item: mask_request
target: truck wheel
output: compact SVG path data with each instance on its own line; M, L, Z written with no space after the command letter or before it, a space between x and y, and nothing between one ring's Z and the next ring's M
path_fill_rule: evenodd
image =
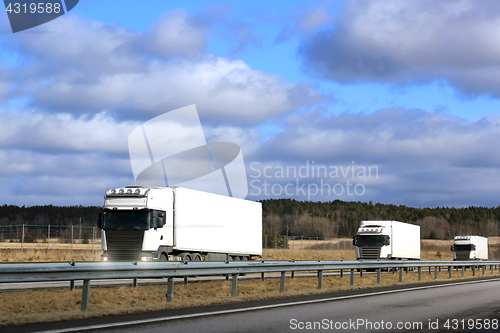
M160 256L159 261L168 261L168 258L167 257L163 252Z
M232 259L233 257L233 261L239 261L240 259L240 257L238 256L233 256Z

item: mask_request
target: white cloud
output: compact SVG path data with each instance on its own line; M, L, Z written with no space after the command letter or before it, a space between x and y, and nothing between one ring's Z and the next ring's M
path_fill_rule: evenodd
M323 96L307 84L291 84L276 76L255 70L242 61L213 57L203 53L209 28L203 21L179 9L164 16L162 20L145 33L132 32L114 25L85 20L69 15L54 21L51 27L55 33L18 35L16 41L8 39L3 43L21 54L26 59L16 68L11 70L10 77L16 89L12 91L12 98L29 98L31 108L51 113L94 114L107 111L120 119L135 119L146 120L163 113L186 105L197 104L200 113L207 121L230 124L255 124L294 110L312 105L322 100Z
M304 55L306 68L324 77L341 82L368 81L379 81L397 83L405 83L443 79L467 93L500 95L500 48L497 41L500 28L500 4L495 1L410 1L392 0L388 1L361 0L348 2L339 17L334 27L327 31L322 30L303 42L300 52Z
M185 10L177 9L165 15L159 23L153 26L149 32L141 36L136 41L136 46L143 50L148 50L153 53L166 57L170 57L178 55L186 55L193 56L205 50L206 46L206 35L211 31L209 27L204 25L192 15L187 14Z
M496 206L495 198L500 194L500 190L490 185L500 181L500 158L495 150L500 144L500 118L493 117L474 122L468 122L460 118L438 113L400 109L386 109L369 115L357 114L345 114L330 117L308 116L291 121L286 129L267 142L253 154L248 162L256 161L262 163L260 170L269 165L294 166L298 168L307 164L319 166L348 168L354 166L377 167L378 177L361 179L348 173L346 177L333 178L327 177L323 180L331 184L349 182L365 184L366 194L360 197L344 195L317 196L312 199L329 201L337 199L381 202L420 206L452 205L457 206L473 204ZM282 184L296 182L295 178L278 179L274 178L268 181ZM301 183L320 185L321 178L300 179ZM295 199L308 199L299 194Z
M67 152L101 152L122 154L127 152L127 136L139 123L129 121L118 123L103 112L92 117L83 117L75 118L67 114L60 114L54 115L30 112L18 113L7 111L0 111L0 148L7 149L22 149L38 151Z
M141 73L123 73L100 77L99 82L79 82L68 77L54 80L51 85L40 87L34 92L34 103L42 105L46 108L60 110L78 109L82 112L89 110L115 110L116 117L148 119L168 111L192 104L196 104L201 115L211 121L241 124L257 123L304 106L312 105L323 98L309 86L284 83L276 76L253 70L243 61L233 61L222 58L205 57L196 61L181 60L169 62L154 61Z

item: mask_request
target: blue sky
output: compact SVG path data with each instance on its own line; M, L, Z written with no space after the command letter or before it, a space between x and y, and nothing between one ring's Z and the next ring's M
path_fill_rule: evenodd
M321 1L184 1L82 0L70 13L38 27L12 35L6 13L0 15L0 157L3 162L0 168L0 203L23 205L100 205L106 188L134 184L127 144L128 135L144 122L173 109L196 103L206 140L238 143L244 156L249 186L248 199L289 198L319 201L346 200L379 202L415 206L498 206L500 163L497 150L500 142L500 53L496 32L499 28L500 5L493 1L406 2L397 0ZM316 177L280 173L314 165L328 169L328 174ZM377 170L376 177L362 171Z

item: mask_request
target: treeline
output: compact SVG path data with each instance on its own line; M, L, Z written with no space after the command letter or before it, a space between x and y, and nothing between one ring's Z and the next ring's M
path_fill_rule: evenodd
M0 226L25 224L34 225L56 225L67 226L71 225L78 226L97 226L97 214L102 211L102 207L94 206L84 207L86 206L66 206L62 207L49 205L43 206L38 206L22 207L11 205L0 206Z
M263 233L268 234L277 234L293 236L318 237L352 237L356 232L361 220L394 220L421 225L421 238L446 239L459 235L472 234L486 236L498 236L500 228L500 206L495 208L479 207L452 208L448 207L426 208L415 208L402 205L398 206L389 204L356 202L346 202L338 200L327 202L298 201L291 199L273 199L261 201L263 209ZM89 226L96 226L98 213L102 211L102 207L94 206L72 206L60 207L51 205L23 207L3 204L0 208L0 226L26 224L34 225Z
M327 202L296 201L292 199L262 200L263 208L263 229L266 234L286 234L288 229L288 236L329 237L352 237L356 232L361 220L394 220L421 225L421 238L440 239L448 239L458 235L472 234L486 236L499 236L500 206L495 208L479 207L452 208L448 207L426 208L415 208L402 205L398 206L390 204L355 202L346 202L338 200Z

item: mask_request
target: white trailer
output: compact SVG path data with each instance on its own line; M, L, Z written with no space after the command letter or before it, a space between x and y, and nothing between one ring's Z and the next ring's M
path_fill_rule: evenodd
M99 223L102 230L102 260L125 261L177 260L202 261L247 260L255 256L262 256L262 210L261 203L178 187L151 187L131 186L122 188L110 189L106 191L104 206Z
M453 256L454 260L488 260L488 240L486 237L476 236L455 236L454 243L451 248L453 252Z
M373 260L385 259L388 260L420 260L420 226L396 221L361 221L360 227L357 232L357 235L353 238L353 243L356 247L356 259Z

